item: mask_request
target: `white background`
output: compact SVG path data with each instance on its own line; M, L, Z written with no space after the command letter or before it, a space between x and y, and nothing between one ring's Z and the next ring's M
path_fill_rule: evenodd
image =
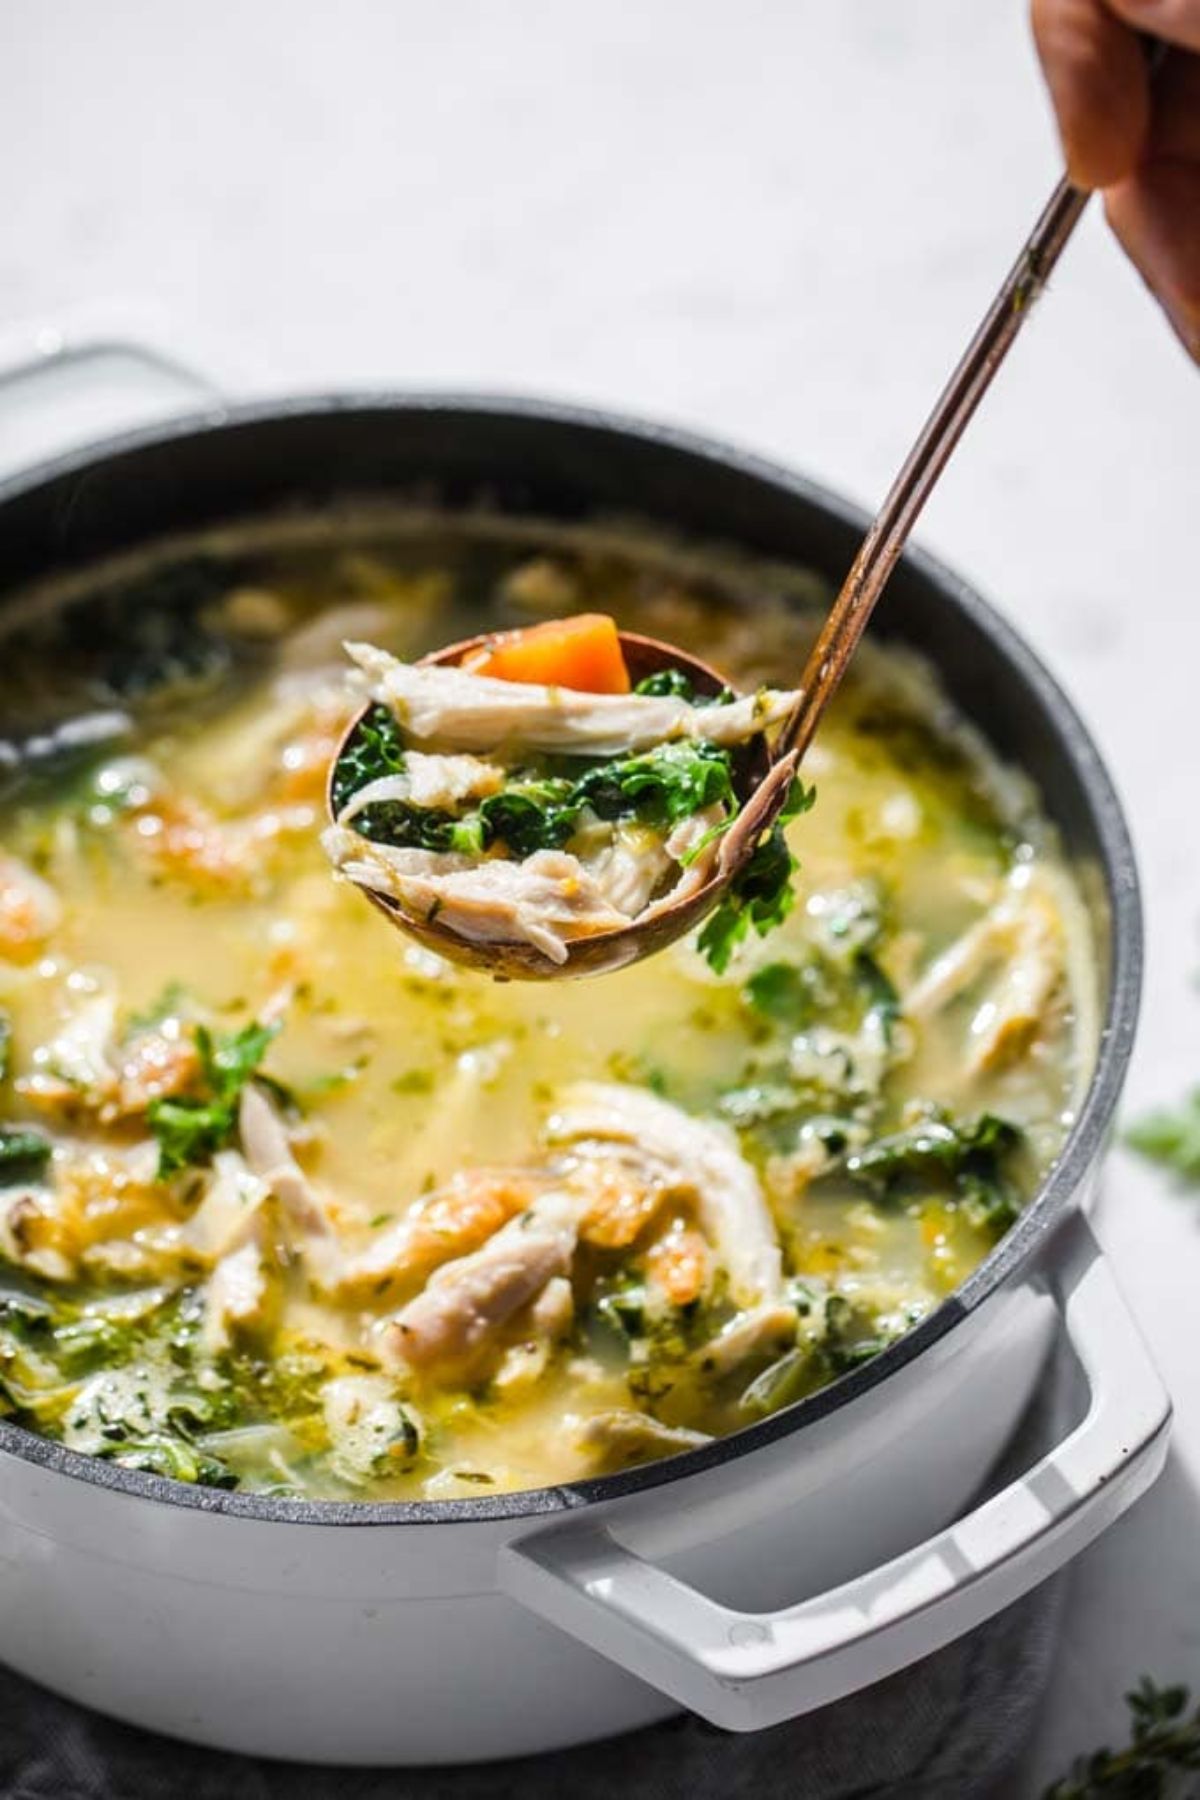
M770 453L874 503L1057 173L1055 145L1018 0L511 0L208 1L202 6L131 0L4 0L0 21L0 327L101 298L158 302L177 333L259 390L362 384L501 388L583 398L702 427ZM1149 988L1129 1110L1200 1081L1200 847L1196 756L1200 644L1200 382L1092 215L929 511L922 535L1011 614L1069 685L1107 752L1130 808L1149 896ZM1123 1729L1122 1689L1143 1669L1200 1685L1200 1196L1188 1198L1118 1152L1100 1225L1178 1401L1176 1450L1160 1489L1081 1561L1028 1795L1077 1750Z

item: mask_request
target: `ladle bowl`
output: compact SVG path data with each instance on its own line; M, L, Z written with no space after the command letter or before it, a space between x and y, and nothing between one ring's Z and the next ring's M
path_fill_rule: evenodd
M441 956L501 980L543 980L613 972L661 950L690 932L719 902L785 804L797 760L793 753L774 763L765 737L760 734L733 752L733 782L741 809L722 839L710 879L684 897L622 927L567 941L565 962L555 963L534 945L515 941L470 941L432 918L422 918L405 910L393 897L363 886L362 893L390 923ZM620 632L620 644L633 685L666 668L682 670L698 695L717 695L728 686L716 670L675 646L639 634ZM488 644L486 635L450 644L422 659L427 664L455 667ZM333 791L335 770L365 721L369 705L353 718L332 760L327 788L328 815L336 823Z

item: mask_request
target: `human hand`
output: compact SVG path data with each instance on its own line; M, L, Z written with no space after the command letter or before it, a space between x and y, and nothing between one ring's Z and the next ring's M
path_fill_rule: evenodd
M1031 0L1034 35L1057 118L1071 180L1080 187L1103 190L1106 214L1114 233L1160 303L1189 354L1200 362L1200 0ZM1136 33L1144 31L1181 48L1172 51L1151 87L1144 50Z

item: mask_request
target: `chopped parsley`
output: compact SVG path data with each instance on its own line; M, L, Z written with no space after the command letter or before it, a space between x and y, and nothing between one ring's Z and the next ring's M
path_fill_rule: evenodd
M726 972L736 947L753 931L762 937L782 923L794 907L792 876L798 865L787 844L784 828L788 822L811 809L817 793L796 779L777 821L755 849L725 895L701 929L696 945L717 974Z
M201 1091L195 1096L153 1099L147 1109L147 1120L159 1146L158 1178L162 1180L188 1166L206 1164L216 1151L229 1145L235 1138L239 1100L245 1084L254 1075L279 1028L279 1023L265 1024L254 1021L235 1033L217 1036L200 1024L194 1034L201 1065Z

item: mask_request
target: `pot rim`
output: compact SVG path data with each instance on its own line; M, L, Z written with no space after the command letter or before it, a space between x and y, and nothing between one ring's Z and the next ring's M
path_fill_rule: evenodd
M1092 1077L1060 1155L1014 1225L960 1286L927 1316L872 1360L779 1412L701 1447L624 1472L567 1484L445 1501L369 1502L304 1500L206 1488L99 1460L0 1418L0 1452L85 1483L159 1504L279 1524L366 1527L508 1521L573 1512L695 1476L786 1438L849 1404L930 1349L1027 1265L1061 1220L1105 1143L1132 1050L1140 1000L1143 958L1143 913L1132 841L1112 778L1071 699L1017 630L961 577L921 547L909 545L902 560L970 619L1000 652L1010 671L1056 721L1064 754L1089 803L1095 824L1109 915L1111 977ZM819 509L863 535L871 519L852 501L773 460L706 434L614 410L503 393L366 389L220 404L104 438L40 462L0 481L0 506L50 481L136 451L255 424L358 412L505 417L635 440L733 471Z

